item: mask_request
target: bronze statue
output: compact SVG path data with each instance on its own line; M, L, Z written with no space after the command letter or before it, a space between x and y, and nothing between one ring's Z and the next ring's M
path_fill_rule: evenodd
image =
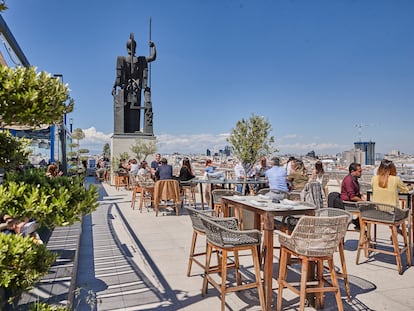
M127 133L133 133L140 132L140 120L141 116L140 111L144 109L143 134L153 135L153 117L150 87L148 81L148 64L156 59L156 48L154 43L150 39L149 44L152 53L149 57L141 56L135 56L136 44L133 33L131 33L127 45L128 56L117 56L116 77L112 91L114 98L114 107L115 111L114 130L114 134ZM144 93L144 106L141 106L141 98L142 90ZM117 87L120 88L117 94Z

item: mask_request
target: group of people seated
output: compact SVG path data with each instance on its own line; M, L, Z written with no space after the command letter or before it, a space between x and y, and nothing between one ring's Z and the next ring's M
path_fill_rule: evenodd
M191 179L196 178L189 158L187 157L183 158L181 167L178 175L174 175L172 165L168 164L168 160L164 157L163 157L158 153L153 161L149 165L147 161L143 160L138 164L137 159L131 159L127 162L124 158L120 160L119 169L118 173L121 172L135 179L140 183L145 183L146 185L155 183L158 180L174 179L183 182L188 181Z
M321 185L322 190L326 189L326 186L329 179L328 175L324 171L323 166L321 161L317 161L311 175L310 176L302 160L291 157L286 164L282 165L280 159L276 157L272 158L268 166L266 157L261 157L257 165L244 168L242 164L238 161L234 167L235 176L237 180L242 180L246 178L252 178L257 179L262 178L267 180L267 183L259 183L253 186L254 187L251 192L256 193L262 188L270 188L272 193L277 193L279 192L285 194L292 190L302 191L309 181L318 181ZM237 191L241 192L242 186L241 184L237 186Z
M373 202L392 205L398 207L399 205L399 193L407 193L413 189L413 185L406 185L397 174L397 170L395 164L391 161L384 158L371 179L372 199ZM351 163L349 166L349 174L343 178L341 185L341 192L339 193L334 192L329 195L328 202L328 206L344 209L347 202L353 202L366 201L367 199L365 194L361 194L360 185L358 179L361 178L362 172L361 164L357 163ZM360 229L359 221L356 217L353 221L356 230Z

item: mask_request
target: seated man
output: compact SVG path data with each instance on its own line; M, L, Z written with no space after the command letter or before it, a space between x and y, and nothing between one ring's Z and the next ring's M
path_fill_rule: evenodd
M158 168L156 172L155 171L156 180L174 179L173 176L173 169L171 165L169 165L166 158L162 158L160 162L161 164Z
M349 167L349 174L346 176L344 178L341 185L341 190L340 199L343 201L350 201L354 202L363 201L364 199L360 192L360 186L358 180L361 177L362 171L361 165L358 163L352 162ZM359 229L359 219L355 219L352 221L356 229Z
M280 166L280 159L276 157L271 159L271 168L265 172L265 176L267 179L269 184L270 192L268 193L273 199L277 200L281 200L285 198L288 192L287 181L287 177L286 170Z

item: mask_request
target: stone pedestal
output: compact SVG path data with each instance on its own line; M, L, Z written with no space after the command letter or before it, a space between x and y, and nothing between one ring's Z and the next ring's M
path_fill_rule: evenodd
M154 144L156 141L156 137L152 135L148 135L141 133L126 133L122 134L114 134L111 138L111 184L114 185L114 172L113 170L117 168L119 164L120 155L124 153L128 153L132 159L135 156L130 148L136 144L137 139L147 143L153 142ZM112 161L116 161L113 164Z

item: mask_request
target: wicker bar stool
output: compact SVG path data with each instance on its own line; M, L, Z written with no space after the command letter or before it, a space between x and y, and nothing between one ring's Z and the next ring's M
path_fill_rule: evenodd
M258 250L261 242L261 232L257 230L238 230L237 218L208 218L204 216L200 217L206 229L207 243L207 251L205 269L205 274L203 284L202 293L204 296L207 292L208 283L212 284L221 294L221 310L225 311L225 295L228 293L253 288L257 288L261 307L263 311L265 307L264 292L261 280L261 275ZM239 268L239 264L238 251L250 250L252 255L255 277L255 281L249 282L242 284ZM234 252L234 267L236 270L236 285L232 286L227 286L228 252ZM213 249L216 249L222 253L221 266L216 270L210 269L210 262ZM221 273L221 283L217 282L212 276L216 273Z
M362 248L368 258L371 252L377 252L390 255L395 256L399 275L403 272L402 267L401 254L405 252L407 259L407 265L411 266L412 262L411 253L408 243L408 236L406 222L409 221L409 209L403 210L396 206L367 201L369 202L358 202L358 207L360 211L361 225L361 230L356 260L356 264L359 264L360 252ZM371 238L371 225L384 225L389 227L391 231L391 236L393 247L393 251L375 247L384 244L374 239ZM401 226L401 231L403 239L403 245L401 249L398 240L398 227Z
M338 247L338 251L340 256L341 264L342 271L336 271L337 277L341 278L345 281L344 282L347 298L347 299L350 303L351 299L351 295L349 283L348 278L345 258L344 251L344 239L342 239L339 244ZM324 208L320 209L315 212L315 216L332 217L340 216L345 215L349 217L348 222L350 223L352 219L352 214L346 211L336 208Z
M349 223L349 217L345 215L333 217L309 216L302 216L296 225L291 235L282 232L278 232L281 251L279 266L278 283L277 311L282 309L283 290L285 287L289 289L300 296L300 310L304 310L306 294L311 293L317 293L316 306L318 307L324 304L323 292L334 292L337 304L338 310L342 311L343 307L338 282L334 268L333 255L337 249L339 244L344 237ZM301 262L301 281L299 285L287 282L288 270L287 268L290 256L296 256ZM308 287L308 268L310 262L317 262L316 286ZM324 261L328 261L331 283L323 276L324 265ZM325 287L325 283L330 286Z
M197 257L206 255L206 251L197 253L195 251L198 236L205 236L205 228L200 218L200 214L207 217L211 217L215 214L214 210L197 210L190 207L185 207L189 215L192 222L193 232L188 263L187 276L189 277L191 273L192 266L193 262L205 270L205 259L204 262L199 261ZM218 262L221 260L217 257ZM218 252L216 250L217 254L218 256Z
M215 210L216 214L218 217L221 211L221 199L223 196L227 196L242 195L241 193L235 190L227 189L215 189L210 193L212 194L213 208Z

